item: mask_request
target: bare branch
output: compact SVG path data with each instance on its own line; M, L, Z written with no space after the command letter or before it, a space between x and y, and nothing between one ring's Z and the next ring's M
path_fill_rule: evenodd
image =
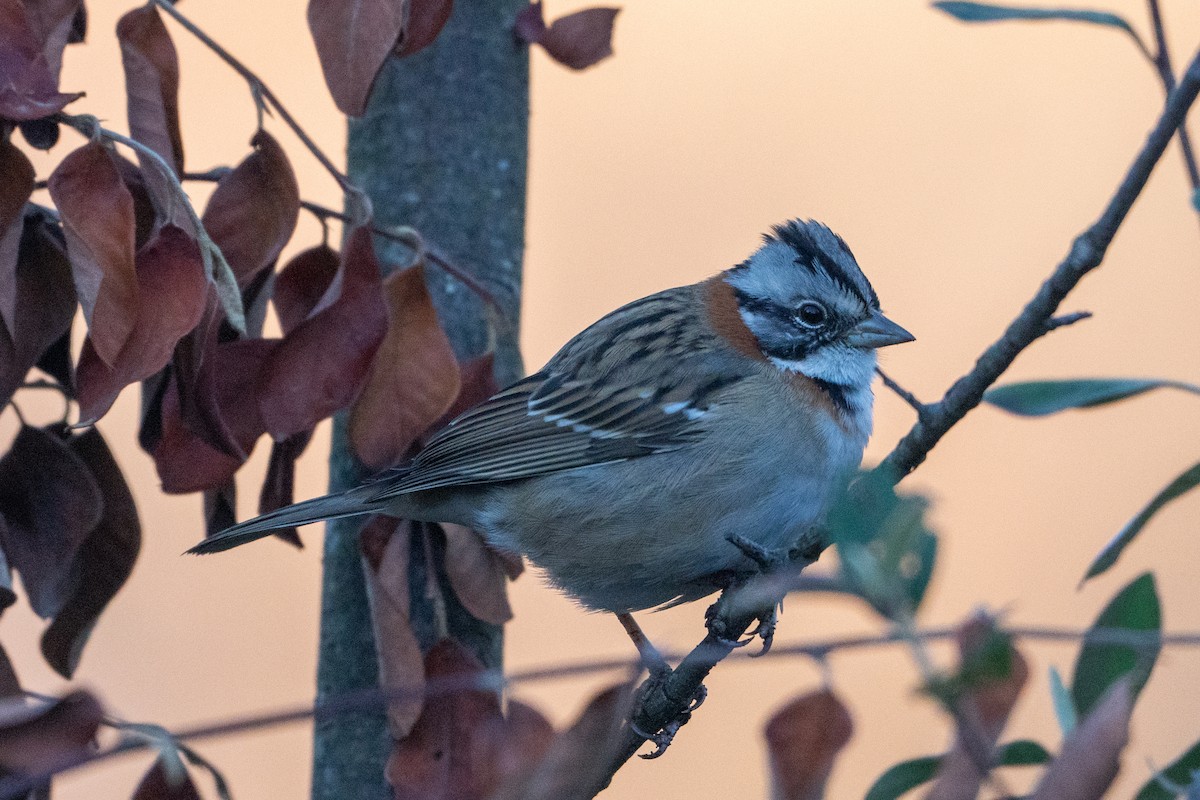
M1165 92L1169 95L1175 88L1175 78L1170 53L1158 0L1147 0L1155 36L1156 52L1151 60L1156 69ZM1185 121L1181 121L1177 131L1185 166L1193 192L1200 189L1200 172L1198 168L1190 136L1187 130Z
M954 425L981 402L984 393L1011 364L1017 355L1043 334L1060 303L1085 275L1100 264L1109 245L1171 139L1182 123L1200 91L1200 57L1198 53L1177 87L1170 94L1156 125L1100 218L1076 239L1068 254L999 339L984 351L971 371L953 384L940 401L927 406L927 412L876 469L885 471L897 483L923 462L929 452Z
M876 372L880 377L885 386L896 394L916 411L919 417L926 413L926 405L919 400L915 395L900 385L892 379L880 368L876 366Z

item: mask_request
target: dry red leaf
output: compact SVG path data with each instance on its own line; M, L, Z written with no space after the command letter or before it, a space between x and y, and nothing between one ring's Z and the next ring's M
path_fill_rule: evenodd
M824 796L824 790L837 756L853 735L853 724L847 708L834 693L826 688L794 698L776 711L766 725L764 731L769 753L773 800L818 800Z
M976 798L986 774L979 769L979 763L991 763L991 754L1028 679L1029 671L1028 663L1016 649L1009 645L1009 674L983 680L969 687L958 700L956 715L958 723L954 746L942 760L928 797L932 800L954 800ZM960 661L965 664L978 660L993 643L997 632L994 619L984 616L976 616L960 627L957 633Z
M65 94L58 91L57 66L52 67L43 50L43 45L22 0L0 0L0 75L5 76L0 86L0 117L18 121L40 119L60 111L69 103L81 97L82 93Z
M441 527L445 534L446 542L445 564L448 578L456 596L467 610L478 619L497 625L502 625L511 619L513 614L507 598L506 577L506 567L500 556L485 543L478 533L466 527L450 523L442 523Z
M429 800L436 798L463 800L481 800L491 795L495 773L492 755L498 751L494 739L504 733L499 695L494 691L464 687L461 691L431 693L410 733L395 745L385 768L385 774L397 800ZM425 673L429 683L469 681L483 672L483 666L462 645L451 640L443 640L432 648L425 658Z
M206 537L212 536L235 524L237 520L236 500L237 488L235 480L231 477L218 486L203 491L203 503L205 523Z
M132 800L201 800L201 796L191 777L186 771L173 782L160 758L154 762L150 769L143 777L135 791Z
M306 448L311 438L311 430L293 436L281 441L273 442L266 475L260 493L258 510L261 515L294 503L294 482L296 461ZM304 546L295 527L275 531L275 536L299 548Z
M36 774L72 758L86 755L104 717L102 706L92 695L84 691L74 691L51 703L27 705L21 697L0 703L0 768L12 772L27 774Z
M241 286L247 285L261 270L274 263L294 231L300 209L299 189L294 173L284 151L274 138L260 129L250 141L255 150L232 171L220 180L206 207L202 220L205 229L221 249Z
M364 110L376 77L400 40L404 30L407 0L309 0L307 18L327 85L338 109L350 116L360 116Z
M89 334L97 353L106 364L112 365L121 349L132 333L138 316L139 300L134 258L135 224L133 200L106 148L98 142L91 142L70 153L50 175L48 188L61 216L77 293L89 326Z
M398 463L422 434L448 410L460 391L458 367L450 342L440 326L425 284L423 270L418 266L390 275L383 285L388 307L388 327L386 335L376 353L366 385L352 407L349 423L349 439L354 453L369 469L378 470Z
M23 229L23 210L33 191L35 176L33 167L26 156L8 140L1 140L0 145L0 174L5 177L0 183L0 326L6 326L9 334L15 336L17 292L16 275L19 247Z
M460 387L458 395L442 417L428 427L423 439L428 438L458 416L489 398L498 391L493 369L494 354L489 352L459 364Z
M399 57L410 56L433 43L449 19L453 9L453 0L408 0L405 4L405 18L402 33L394 53Z
M156 152L180 174L183 170L183 149L178 110L179 64L176 50L155 6L147 5L128 11L118 22L117 31L125 77L129 129L132 137ZM139 153L139 158L147 179L158 182L166 181L163 175Z
M220 418L228 427L231 437L244 455L234 456L217 449L186 427L183 421L177 382L172 381L164 390L161 407L161 427L152 453L165 493L187 493L219 487L235 474L264 431L264 424L256 403L252 399L261 373L278 344L278 340L251 339L219 343L207 355L215 382L214 389Z
M69 331L76 307L71 271L65 253L40 216L36 215L27 218L20 241L15 279L15 338L4 326L0 326L0 406L5 405L32 366Z
M38 41L42 43L42 51L52 74L57 82L61 71L63 52L67 44L72 42L78 17L84 11L82 0L24 0L30 25ZM73 41L83 41L81 37Z
M222 417L218 394L219 375L215 372L213 359L207 354L217 345L224 316L215 287L210 284L204 314L196 328L179 341L173 355L171 374L176 384L182 424L189 431L213 448L238 460L244 460L247 454L238 442ZM161 392L156 409L154 403L144 404L144 415L155 413L161 421ZM146 449L153 452L152 442ZM143 428L145 423L149 416L144 416Z
M103 496L87 465L55 434L39 428L23 426L14 440L10 450L0 461L0 511L7 523L3 547L9 562L20 574L31 606L43 618L53 617L60 611L76 588L79 576L70 568L80 546L100 521L103 509Z
M169 225L160 229L158 233L136 256L138 291L141 301L135 328L110 366L100 358L90 335L84 343L76 373L81 424L92 424L106 413L124 387L155 374L170 361L177 342L200 323L207 301L208 283L198 245L180 228Z
M1037 788L1031 796L1031 800L1095 800L1104 796L1119 771L1121 755L1128 741L1130 720L1134 699L1128 678L1123 678L1116 682L1066 740L1058 757L1046 770Z
M71 678L78 665L83 649L101 613L130 575L140 550L141 528L134 500L117 463L99 431L94 427L71 439L67 445L85 464L99 488L103 501L103 512L99 522L83 542L74 559L74 569L81 577L78 585L41 636L41 650L48 663L65 678Z
M0 698L8 698L23 694L22 690L14 668L4 648L0 645Z
M596 694L573 726L557 736L537 766L517 779L509 780L490 800L590 800L602 789L608 776L608 765L619 747L621 728L632 706L633 694L630 684L619 684Z
M408 570L413 522L382 516L372 516L364 527L360 540L378 660L380 685L387 689L401 691L403 696L391 698L387 709L388 729L393 738L400 739L408 735L422 712L425 686L425 661L409 620L410 604Z
M587 68L612 55L612 35L616 16L620 8L600 7L584 9L561 17L547 26L544 19L541 1L532 4L519 14L514 30L518 38L531 44L540 44L553 59L570 68L580 70Z
M287 335L307 319L330 287L338 271L339 263L339 254L327 245L323 244L298 253L277 274L272 299L283 333Z
M350 404L358 394L367 376L370 364L387 330L387 312L381 290L380 268L374 252L369 226L364 225L351 232L342 255L339 292L335 300L315 313L287 335L264 367L257 398L267 431L277 440L311 429L321 420Z

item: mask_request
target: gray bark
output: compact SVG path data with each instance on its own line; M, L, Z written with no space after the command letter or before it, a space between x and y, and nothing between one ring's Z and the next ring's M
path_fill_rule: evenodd
M387 65L378 80L365 116L349 123L348 169L351 180L370 195L379 225L413 225L455 264L479 277L505 309L500 325L476 295L431 265L425 270L435 304L460 360L494 350L497 380L502 386L521 376L522 368L516 341L524 231L528 109L528 52L512 39L512 23L527 0L465 0L456 4L451 20L430 49ZM356 534L362 520L331 521L325 541L318 682L319 698L374 685L379 678ZM313 800L388 797L383 770L390 745L382 712L318 721L314 741ZM487 666L501 666L503 629L476 621L455 601L439 567L452 635L472 649ZM426 561L419 537L415 537L410 570L414 630L426 650L435 642L432 611L424 596ZM330 491L345 489L365 477L347 450L344 419L335 420ZM392 242L376 239L382 263L404 264L410 255Z

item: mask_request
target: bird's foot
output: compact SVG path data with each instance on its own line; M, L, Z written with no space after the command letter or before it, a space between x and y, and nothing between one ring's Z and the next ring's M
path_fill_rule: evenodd
M690 720L692 714L703 704L707 697L707 688L702 684L693 696L688 706L681 712L677 718L668 723L655 733L648 733L637 726L635 722L629 721L629 729L643 739L652 742L656 747L651 753L639 754L640 758L649 760L658 758L666 752L680 728ZM652 691L668 678L669 673L656 675L652 674L642 688L643 693Z
M746 635L745 643L749 643L760 638L762 642L761 648L758 652L752 653L750 657L760 657L767 654L771 648L778 620L778 605L758 619L756 627L749 631Z

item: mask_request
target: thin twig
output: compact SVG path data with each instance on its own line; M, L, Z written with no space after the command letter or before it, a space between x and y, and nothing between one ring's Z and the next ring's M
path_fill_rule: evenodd
M1072 325L1084 320L1089 319L1093 316L1092 312L1082 311L1053 317L1047 321L1045 328L1047 333L1054 331L1060 328Z
M1147 0L1155 36L1156 52L1151 60L1156 69L1166 94L1169 95L1175 88L1175 78L1169 48L1165 34L1165 29L1158 0ZM1185 120L1180 123L1177 132L1186 169L1193 192L1200 189L1200 174Z
M507 313L489 289L470 273L451 261L438 246L424 238L414 229L405 227L399 229L373 223L371 227L372 233L409 248L414 255L423 254L427 262L436 266L463 285L494 310L501 319L507 320ZM308 200L301 200L300 207L312 214L323 223L332 218L349 225L354 225L351 215ZM203 172L185 172L183 176L184 181L218 182L232 171L230 167L217 167Z
M1171 92L1156 124L1100 218L1076 239L1068 254L1000 338L984 351L971 371L954 383L941 400L928 406L928 413L915 424L877 468L886 471L890 480L897 482L914 470L948 431L981 401L984 393L1012 363L1016 356L1043 334L1059 305L1085 275L1100 264L1109 245L1200 91L1200 57L1198 53L1175 89Z
M355 210L356 220L362 213L362 219L370 217L370 204L364 192L350 181L348 177L339 170L291 114L272 91L258 76L178 10L171 0L152 0L154 4L163 10L226 63L248 83L259 107L262 100L273 109L322 166L334 179L347 197L348 205Z
M876 366L876 372L880 377L885 386L896 394L916 411L919 417L925 413L927 407L917 397L892 379L880 368Z
M180 201L194 230L206 273L214 283L224 311L230 325L240 332L245 332L245 321L240 291L234 274L219 247L206 231L198 214L188 198L174 169L154 150L135 140L104 128L96 117L89 115L70 115L59 111L53 118L91 139L99 139L122 144L148 159L163 176L176 199Z
M409 688L368 687L300 706L172 731L169 736L179 742L190 742L267 729L314 719L323 720L346 714L374 711L392 702L412 700L415 691ZM631 659L602 659L514 671L506 677L500 671L484 671L470 675L459 675L428 680L424 697L440 696L466 690L490 690L548 680L584 676L638 668L639 661ZM1200 647L1200 631L1170 634L1121 628L1083 630L1064 628L1013 626L1000 629L1015 639L1059 643L1078 643L1082 638L1093 644L1116 644L1139 650L1156 650L1162 647ZM834 638L775 646L766 657L806 657L825 662L832 653L909 643L910 636L894 630L880 634ZM35 775L0 778L0 800L23 797L27 792L58 774L148 747L147 742L123 741L108 748L64 760ZM958 634L957 626L921 629L912 633L923 642L952 641ZM691 653L665 652L663 657L672 661L697 655L695 649ZM759 660L738 652L738 663L752 663ZM29 696L53 702L57 699L26 692Z

